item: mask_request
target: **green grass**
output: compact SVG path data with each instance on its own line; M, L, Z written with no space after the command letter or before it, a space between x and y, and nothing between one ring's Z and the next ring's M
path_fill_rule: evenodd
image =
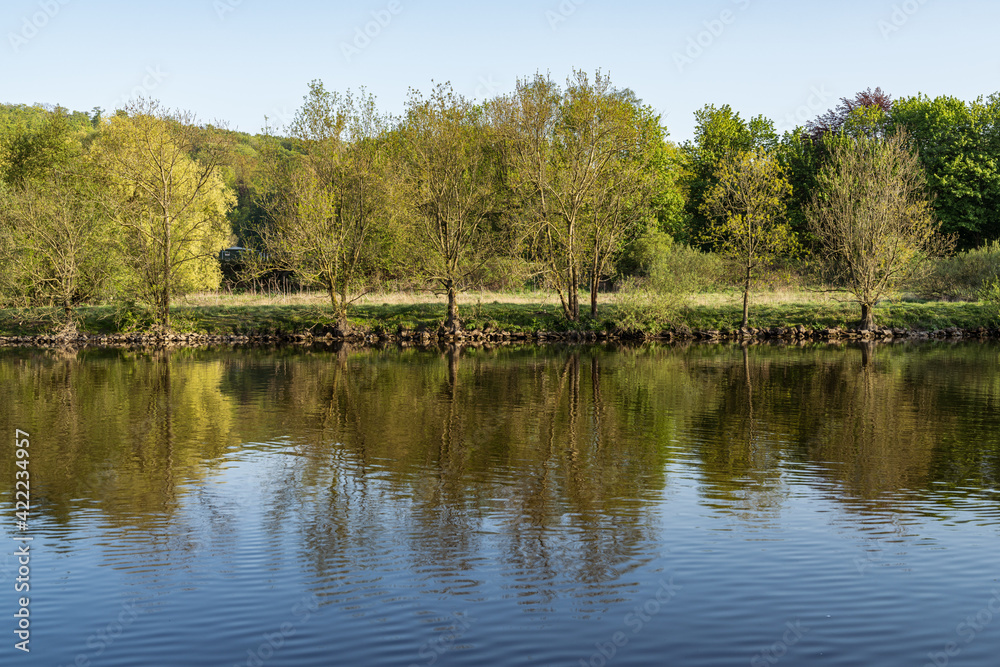
M983 326L988 327L997 325L996 319L984 305L979 303L935 302L900 302L878 305L875 310L876 324L880 327L897 327L919 330L936 330L954 327L974 329ZM809 328L854 328L860 319L860 308L856 304L830 302L819 304L766 304L750 308L750 325L756 327L785 327L803 325ZM742 305L725 306L693 306L682 315L683 322L694 329L730 329L738 327L742 320Z
M222 295L209 305L178 304L172 310L173 326L179 331L221 335L264 334L283 334L321 331L332 324L332 309L321 302L269 304L261 300L246 304ZM491 302L460 300L460 313L467 329L493 329L513 332L581 330L601 330L618 325L615 305L603 299L597 320L589 318L589 302L585 302L585 316L579 324L571 327L563 318L560 306L550 298L545 301L530 303L519 294L505 302L503 294L490 294ZM900 301L882 303L875 309L878 326L930 330L958 327L969 329L998 326L996 311L980 303ZM809 328L853 327L861 315L857 305L819 297L810 302L807 296L800 302L766 298L751 308L751 327L787 327L801 324ZM351 324L369 329L394 332L400 329L436 328L445 320L446 308L443 300L432 302L421 299L408 304L402 296L379 303L370 301L350 310ZM709 297L676 312L672 323L697 329L732 329L740 326L742 311L739 299ZM57 328L54 324L58 311L48 308L0 310L0 335L17 336L50 333ZM88 306L77 309L81 331L91 334L111 334L119 331L112 306ZM643 328L656 333L664 326L647 321Z

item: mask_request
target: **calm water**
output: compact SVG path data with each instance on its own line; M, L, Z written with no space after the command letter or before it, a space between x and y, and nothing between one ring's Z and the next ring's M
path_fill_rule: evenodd
M0 351L0 479L2 664L107 666L236 665L997 665L1000 637L1000 346L926 344L875 349L732 347L470 351L177 351L172 353ZM30 536L30 655L15 649L15 536ZM16 428L29 432L31 511L27 531L17 531L14 501Z

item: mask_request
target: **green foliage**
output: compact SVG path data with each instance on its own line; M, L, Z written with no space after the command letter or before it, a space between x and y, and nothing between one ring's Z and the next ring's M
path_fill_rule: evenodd
M229 136L211 129L199 129L190 113L169 113L156 102L143 100L102 125L101 134L91 151L96 165L106 174L107 186L102 193L102 204L119 228L120 252L130 275L122 277L120 285L134 300L153 305L157 324L169 327L170 297L204 289L217 289L222 279L216 253L229 242L231 231L226 215L236 199L223 181L221 162L227 153Z
M791 193L788 199L786 217L791 228L803 246L810 247L814 246L814 240L809 233L806 212L817 184L817 175L827 155L826 144L821 141L814 141L801 127L786 133L775 150L775 154L791 187Z
M273 268L292 273L303 284L316 285L328 295L337 320L344 319L354 293L363 292L372 281L376 266L371 260L386 236L384 230L391 222L385 178L390 175L383 143L388 121L377 112L374 98L363 91L358 95L328 91L320 81L314 81L290 128L296 149L290 152L273 139L262 144L256 206L266 213L267 223L253 233L242 232L252 245L265 251L258 257L267 259L257 269L264 272Z
M651 148L650 165L653 177L653 187L649 205L656 230L666 233L675 238L682 237L687 234L689 225L688 215L685 207L686 199L682 183L682 179L686 165L686 155L675 143L666 140L666 134L664 130L664 137L659 141L653 143Z
M934 206L936 215L942 222L942 231L947 234L958 233L959 247L969 249L1000 237L1000 93L968 103L952 97L931 98L921 95L896 101L892 114L894 127L903 128L912 136L919 149L921 161L927 171L930 190L935 195Z
M723 259L717 254L709 252L684 244L671 241L660 246L662 250L656 255L649 271L650 284L657 293L671 295L676 298L691 294L707 292L718 287L724 278L725 267Z
M640 276L629 276L620 280L614 298L616 324L622 328L641 331L655 331L679 322L689 305L692 295L705 292L717 287L724 274L724 264L720 256L675 241L662 232L649 232L636 244L635 255L640 271Z
M515 94L495 100L488 108L501 133L506 181L516 203L514 210L517 221L533 241L536 256L545 263L547 278L558 291L567 321L576 322L580 317L579 290L588 282L591 294L591 317L596 316L599 283L614 274L618 258L632 240L646 229L676 226L679 214L679 189L673 169L681 158L665 141L666 133L657 114L641 104L632 91L615 89L609 77L599 71L592 78L577 69L562 90L548 77L537 75L531 80L520 81Z
M686 211L689 221L688 237L681 239L693 243L702 243L704 233L711 223L705 212L704 204L708 194L717 182L717 173L723 161L741 153L758 148L772 149L776 144L778 138L771 120L759 115L745 122L728 104L718 108L713 105L707 105L695 113L696 123L694 140L686 142L680 147L685 157L686 170L681 182L687 193Z
M988 284L1000 276L1000 242L995 241L980 248L961 252L951 256L933 260L929 272L913 286L914 290L922 296L929 298L943 298L953 300L975 300L982 289Z
M786 201L792 189L773 153L760 147L722 160L716 175L717 182L707 194L704 204L705 213L714 218L705 233L705 239L713 244L717 251L738 269L738 279L743 288L744 313L742 324L748 326L749 293L760 271L771 263L777 256L794 252L798 248L795 234L785 221Z
M30 305L53 304L62 308L59 325L70 331L75 325L74 307L83 302L103 296L113 274L120 264L114 250L114 230L98 204L97 188L101 187L78 159L75 170L54 172L23 187L6 188L0 199L0 252L4 268L0 276L0 291L9 299Z
M995 320L1000 320L1000 277L994 277L981 288L978 295L979 299L987 309Z
M949 248L950 240L938 234L939 224L933 217L922 168L905 133L899 132L887 137L841 137L833 147L830 161L821 169L818 179L819 187L807 214L812 231L819 241L824 264L835 282L851 293L862 309L861 328L867 330L874 326L874 306L885 294L910 281L924 265L927 258L944 254Z
M449 84L438 84L426 99L419 91L411 89L405 119L400 127L398 144L402 181L400 190L405 198L403 209L412 248L408 264L415 274L435 283L448 299L448 327L459 327L457 293L467 288L472 274L497 254L503 237L495 232L501 222L498 214L501 192L498 183L502 170L501 152L497 148L498 140L482 108L455 92Z

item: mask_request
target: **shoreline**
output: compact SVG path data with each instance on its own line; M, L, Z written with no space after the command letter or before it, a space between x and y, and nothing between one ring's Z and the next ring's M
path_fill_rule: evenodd
M37 334L14 336L0 336L0 348L145 348L229 346L308 346L320 344L349 344L356 347L378 347L395 344L405 347L423 347L445 344L471 347L560 343L582 345L604 343L736 343L745 344L771 342L790 344L866 342L885 343L929 341L977 341L1000 340L1000 329L983 327L973 328L952 327L930 330L900 328L878 328L868 331L840 327L812 328L798 325L789 327L754 327L731 329L691 329L685 326L657 332L623 330L601 331L588 330L548 331L465 330L454 332L421 328L389 332L379 328L356 327L346 333L330 326L320 332L223 334L174 333L75 334L69 335Z

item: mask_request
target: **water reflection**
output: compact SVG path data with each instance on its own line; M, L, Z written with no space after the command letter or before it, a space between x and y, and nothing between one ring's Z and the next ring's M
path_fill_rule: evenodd
M124 585L147 596L175 590L178 579L193 591L224 591L234 611L226 628L238 650L247 641L245 628L263 624L253 610L277 588L304 588L327 608L397 628L413 618L433 628L450 627L467 611L508 602L543 627L609 617L610 610L640 603L676 568L687 569L689 600L696 597L693 573L725 578L743 560L754 568L820 558L845 537L857 547L842 560L856 577L887 565L906 571L919 563L923 540L939 547L946 541L925 523L928 516L946 523L971 508L975 524L994 525L1000 464L1000 354L994 344L881 347L755 346L389 350L185 350L150 353L119 351L0 351L0 429L31 431L33 518L55 556L78 560L78 543L94 549L96 566L123 573ZM743 546L732 555L719 546L726 540L781 541L783 554L756 561ZM732 583L701 592L740 607L757 592ZM10 504L16 461L9 450L0 460L0 499ZM791 528L825 533L797 544ZM692 607L661 620L683 624ZM517 624L509 615L493 617L493 623ZM843 588L857 596L861 579ZM952 559L968 571L977 564ZM774 571L760 580L773 587Z
M534 350L314 351L309 354L185 350L170 352L5 352L0 359L4 406L3 428L31 425L41 442L58 444L33 451L32 465L42 507L55 520L70 521L73 507L95 502L114 520L131 525L177 512L178 496L241 450L276 446L284 438L295 444L297 459L287 472L297 486L277 485L290 501L300 493L331 508L349 498L363 505L369 483L376 479L403 494L435 543L452 544L480 528L476 513L501 503L519 518L511 533L511 551L544 562L544 530L571 517L583 533L620 514L635 518L636 500L655 496L667 482L665 466L673 456L694 456L699 463L706 500L742 504L747 512L781 506L784 464L807 462L825 467L824 475L853 497L870 498L947 486L996 488L1000 466L996 453L1000 387L996 346L927 346L914 348L802 349L758 347ZM12 458L6 456L0 488L7 489L13 476ZM606 548L599 539L589 546L596 556ZM616 555L608 553L601 567L613 567Z

